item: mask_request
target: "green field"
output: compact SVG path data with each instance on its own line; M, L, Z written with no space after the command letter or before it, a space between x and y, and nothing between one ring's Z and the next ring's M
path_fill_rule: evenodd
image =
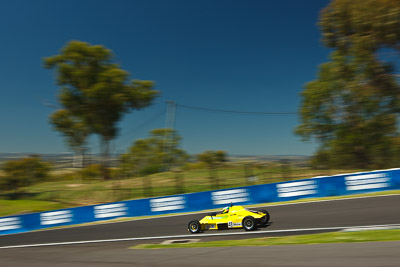
M400 241L400 229L394 229L390 230L374 230L350 232L340 232L316 234L279 237L268 237L238 240L231 240L215 241L205 242L185 243L162 245L164 244L142 244L132 247L134 249L150 249L171 248L216 247L248 246L260 246L283 245L317 244L326 243L338 243L361 242L392 241Z
M16 214L21 214L35 212L51 210L65 208L65 205L60 203L47 201L31 200L0 200L0 216L4 216Z

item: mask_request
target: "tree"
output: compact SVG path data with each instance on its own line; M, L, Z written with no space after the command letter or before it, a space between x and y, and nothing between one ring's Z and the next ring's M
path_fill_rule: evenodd
M300 111L302 123L297 129L297 133L306 139L314 137L318 140L321 146L316 156L320 157L330 155L332 166L366 168L383 167L391 163L391 159L395 156L391 151L393 137L397 136L396 121L396 116L393 112L391 103L393 98L384 97L379 86L374 84L375 74L367 75L365 70L367 63L363 63L358 60L334 53L332 62L323 64L320 68L318 80L308 83L302 93L303 103ZM394 89L396 85L392 77L386 75L387 81Z
M371 78L371 82L382 95L384 97L389 97L391 107L394 112L399 112L399 102L400 96L398 86L394 86L394 82L392 78L400 76L394 73L393 59L397 61L400 50L400 2L396 0L333 0L321 13L319 24L322 31L323 42L327 47L335 49L337 54L356 59L356 63L364 64L368 67L363 70L364 74Z
M215 158L218 163L223 163L227 161L227 156L225 151L215 151Z
M74 122L71 126L83 125L75 128L75 132L81 130L85 133L78 135L85 136L87 129L89 134L96 134L100 136L100 141L102 153L105 165L108 159L110 142L118 135L118 130L117 123L122 119L123 115L132 111L142 109L150 105L159 92L152 89L154 85L151 81L128 80L129 73L121 69L120 66L112 62L113 58L112 52L108 49L99 45L91 45L87 43L78 41L71 41L61 50L60 54L50 57L44 59L45 68L55 68L57 76L57 82L61 89L59 96L59 102L65 111L61 111L62 117L70 119ZM55 123L57 129L66 134L65 127L58 127L56 121L60 114L54 114L52 122Z
M2 168L5 175L1 178L0 184L3 189L6 190L14 191L15 195L13 196L17 196L19 189L44 180L48 177L50 169L50 165L47 163L42 161L39 157L35 156L31 156L17 160L9 161L5 162Z
M400 39L400 35L392 36L394 27L400 30L400 16L393 16L391 8L396 7L394 13L400 14L400 2L371 0L363 1L350 1L336 0L323 10L320 20L324 41L327 46L335 49L330 56L331 61L320 66L317 79L306 84L305 89L301 94L302 98L302 103L300 111L301 123L295 132L307 140L314 138L319 142L320 146L313 160L316 164L328 165L332 167L363 168L376 168L392 166L399 153L394 147L398 136L397 125L397 114L399 106L400 89L393 73L394 66L382 60L378 54L381 48L391 48L398 49L397 45ZM379 4L385 6L378 8Z
M215 151L207 150L209 151L204 151L204 152L197 155L197 157L198 161L206 163L209 166L214 166L220 163L226 162L226 152L224 151Z
M320 19L319 23L322 31L323 41L326 46L333 48L338 49L342 52L349 52L351 48L362 43L371 51L376 51L381 48L391 48L396 50L400 50L400 4L398 0L333 0L321 13Z
M142 176L143 185L145 189L145 196L152 197L151 178L145 176L147 175L160 172L166 170L165 166L177 166L183 164L188 158L187 153L178 148L181 138L175 130L169 129L155 129L150 132L150 136L148 138L136 140L126 153L121 156L121 167L123 171L129 175ZM176 175L176 180L180 179L180 175Z
M130 173L134 175L144 175L159 172L164 168L165 164L169 166L174 166L183 164L187 160L188 156L183 150L179 149L179 146L181 138L175 130L169 129L155 129L150 132L150 138L136 140L133 145L129 148L128 152L122 155L121 159L123 168ZM172 136L172 138L168 137Z

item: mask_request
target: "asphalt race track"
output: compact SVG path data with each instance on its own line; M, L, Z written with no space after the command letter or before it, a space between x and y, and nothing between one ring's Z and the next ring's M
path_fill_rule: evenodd
M268 247L183 249L151 250L129 250L128 247L141 243L159 243L168 239L198 239L202 241L259 237L331 231L336 227L346 227L393 224L400 224L400 195L339 200L275 206L265 208L271 213L271 226L250 233L243 230L210 231L205 233L190 235L187 230L187 222L194 218L200 219L204 214L196 214L87 226L0 236L0 266L70 266L190 266L214 266L221 256L233 253L229 264L218 263L223 266L243 266L249 264L257 266L265 266L266 260L273 266L399 266L400 258L400 242L380 242L345 244L308 245ZM20 246L34 244L48 244L44 246L36 247L4 248L11 246ZM82 244L56 245L50 243L83 242ZM126 237L134 240L117 241ZM95 243L84 243L88 241L95 241ZM206 261L215 262L208 265ZM315 250L321 250L317 255ZM210 234L224 234L210 236Z
M49 266L64 267L118 267L133 266L137 267L148 266L184 266L197 267L220 266L269 266L302 267L320 267L324 266L337 267L398 267L400 258L399 254L400 242L371 242L366 243L321 244L309 245L274 246L256 247L208 248L165 249L149 250L138 250L122 248L97 246L68 246L41 248L31 248L4 250L0 252L0 266L5 267L45 267Z

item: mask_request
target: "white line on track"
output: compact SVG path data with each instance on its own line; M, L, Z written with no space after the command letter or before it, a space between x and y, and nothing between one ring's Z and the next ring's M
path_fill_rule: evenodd
M70 245L85 244L94 243L117 242L130 241L143 240L166 239L174 238L201 237L225 236L234 235L254 235L270 233L308 232L313 231L329 231L342 230L352 228L370 228L393 227L400 227L400 224L387 224L383 225L354 226L336 227L332 227L310 228L297 229L275 230L266 231L246 232L218 233L219 234L200 234L196 235L192 234L184 235L158 236L128 238L112 239L94 240L80 241L62 242L50 243L32 244L18 245L6 246L0 247L0 249L24 248L35 247L53 246Z
M389 197L396 196L400 196L400 194L389 194L385 195L377 195L367 196L351 197L351 195L336 196L339 197L343 197L345 198L333 199L327 199L315 200L307 201L307 199L299 199L300 202L288 203L280 203L274 204L264 203L266 204L265 207L271 207L280 206L293 205L308 204L322 202L340 201L349 200L353 200L370 198L383 197ZM259 204L258 203L256 207L260 207L263 203ZM300 200L305 200L304 202Z

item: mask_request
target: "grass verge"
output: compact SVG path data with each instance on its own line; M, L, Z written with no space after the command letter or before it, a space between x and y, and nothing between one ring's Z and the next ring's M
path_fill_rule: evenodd
M210 241L210 242L184 243L163 245L161 244L141 244L130 248L132 249L159 249L166 248L211 247L222 247L245 246L260 246L283 245L315 244L328 243L338 243L361 242L386 241L400 241L400 229L395 229L393 230L375 230L351 232L340 232L316 234L279 237L269 237L248 239L236 240Z
M63 204L55 202L35 200L0 200L0 216L8 216L16 214L23 214L36 212L40 212L65 208Z

